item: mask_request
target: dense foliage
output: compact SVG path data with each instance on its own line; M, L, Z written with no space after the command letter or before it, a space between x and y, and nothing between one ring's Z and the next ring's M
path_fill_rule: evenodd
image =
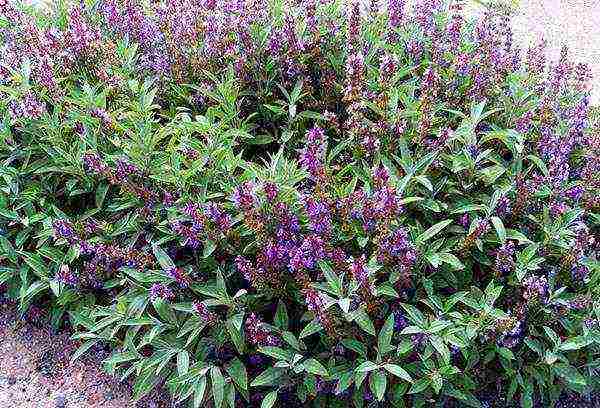
M0 294L18 302L21 312L41 308L55 326L71 325L81 344L75 358L101 342L114 351L105 364L108 371L134 378L136 398L148 393L158 382L166 385L175 399L195 407L306 406L484 406L490 398L527 407L551 404L566 393L590 394L599 387L600 351L599 263L600 131L589 112L589 69L570 62L566 49L554 63L545 62L543 41L522 52L514 46L507 16L490 11L476 22L464 18L459 4L422 0L410 9L398 0L360 10L358 4L344 1L168 0L144 4L131 0L103 0L72 5L57 2L46 12L5 1L0 2L2 50L0 57Z

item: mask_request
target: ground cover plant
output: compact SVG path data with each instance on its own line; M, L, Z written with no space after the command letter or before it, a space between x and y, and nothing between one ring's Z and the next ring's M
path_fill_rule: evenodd
M0 58L0 293L27 315L34 307L56 326L70 326L82 344L73 359L101 344L112 348L104 368L124 378L134 378L136 399L163 383L176 400L193 407L356 406L549 406L568 393L591 395L597 390L600 359L599 246L600 132L588 102L590 75L586 65L571 63L566 49L557 61L545 61L543 40L523 51L514 46L508 17L491 10L475 22L465 18L458 2L422 0L409 8L400 0L365 5L344 1L166 0L149 4L125 0L105 0L71 4L57 2L47 11L0 1L2 52Z

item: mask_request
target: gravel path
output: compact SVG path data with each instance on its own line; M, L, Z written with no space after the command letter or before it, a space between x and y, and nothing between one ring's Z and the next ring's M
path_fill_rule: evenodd
M166 392L158 390L148 397L135 404L131 402L131 383L122 383L102 371L100 361L108 356L107 351L100 349L93 350L74 363L70 363L70 357L79 345L70 339L68 333L54 333L44 322L44 316L40 314L39 319L34 315L40 311L35 309L28 314L28 323L17 319L14 310L14 305L3 303L0 295L0 408L168 408L172 405Z
M129 394L126 387L118 384L114 379L102 373L96 361L84 360L70 365L69 357L76 349L77 345L69 339L68 334L52 334L48 328L42 327L16 320L11 308L3 307L0 311L0 336L2 340L0 346L0 408L16 407L25 408L124 408L129 406Z
M600 104L600 0L519 0L519 9L512 22L516 42L525 49L533 42L537 42L541 38L547 39L548 45L547 56L551 62L557 60L563 43L568 46L572 60L577 63L582 62L589 64L592 70L594 85L592 91L591 102L594 106ZM475 4L475 3L467 1L470 11L478 15L484 8Z

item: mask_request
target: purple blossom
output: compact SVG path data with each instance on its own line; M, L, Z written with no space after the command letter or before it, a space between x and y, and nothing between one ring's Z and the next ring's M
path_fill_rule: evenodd
M251 344L258 346L278 346L281 342L279 338L273 334L272 334L265 328L263 323L260 319L255 313L251 313L246 320L245 325L246 333L246 337Z
M289 264L290 269L293 271L297 271L305 269L309 270L315 267L317 262L325 258L324 240L316 235L310 235L304 239L300 247L293 251Z
M83 155L83 162L86 169L92 173L99 174L105 174L108 170L108 166L104 163L99 155L95 153L87 153Z
M323 160L324 162L326 147L326 137L324 131L316 126L307 131L306 136L306 143L305 148L300 151L299 164L309 172L313 179L321 177L324 173Z
M533 275L524 280L522 284L523 286L523 298L527 301L538 301L542 303L547 303L548 299L549 293L548 283L546 277Z
M581 199L585 191L583 187L581 186L575 186L566 191L566 196L572 200L577 202Z
M242 256L237 256L235 260L235 264L238 271L246 280L252 283L253 279L254 269L251 262Z
M515 246L512 241L508 241L499 248L496 252L494 267L498 275L502 277L506 277L514 270L515 264L514 258Z
M318 314L325 309L325 303L323 299L319 293L315 290L306 290L306 305L311 312Z
M568 208L567 204L561 201L555 200L550 205L550 214L554 217L559 217L563 214L568 210Z
M277 197L279 191L277 185L272 182L268 181L263 184L263 190L267 199L270 203L274 202Z
M71 270L68 265L62 265L59 270L56 274L55 278L58 282L68 286L76 286L78 282L78 278Z
M166 301L172 300L175 296L174 292L166 285L161 283L154 283L150 288L150 299L154 301L160 299Z
M525 324L524 320L514 319L510 319L512 324L508 329L500 334L498 342L501 346L509 348L514 348L521 341L525 334Z
M516 125L515 126L517 131L521 133L526 133L530 131L532 127L532 123L534 116L534 112L533 110L529 110L516 121Z
M74 225L70 221L66 220L58 219L53 222L53 226L54 234L57 239L61 239L61 238L66 240L70 243L77 242L78 238L75 232Z
M205 304L201 302L195 301L192 304L192 308L194 312L199 318L200 321L210 326L216 323L217 317L215 313L211 312Z
M350 51L358 49L361 26L360 1L356 0L352 0L352 1L348 8L347 15L347 44Z
M498 202L495 209L496 213L499 217L503 217L511 212L511 200L506 196L502 196L498 201Z
M193 249L199 248L202 244L202 238L200 234L205 230L202 225L196 222L195 222L190 225L181 221L176 220L171 222L171 228L175 234L177 234L183 241L183 245L187 246Z
M400 28L404 20L404 16L405 0L388 0L387 10L388 14L388 22L389 26L392 31Z
M75 56L79 58L84 57L86 53L90 52L92 48L99 43L101 36L100 31L87 22L85 16L85 12L82 6L74 6L71 10L68 20L67 39L67 46Z
M366 265L366 259L364 255L360 256L362 257L355 258L352 262L350 266L351 273L354 278L361 286L369 289L371 285L369 279L369 272Z
M90 112L91 116L100 120L103 126L111 128L112 124L112 119L110 115L106 110L102 108L96 107L97 108L93 108Z
M458 4L453 5L453 13L449 24L447 28L447 34L449 38L450 42L450 47L453 52L457 52L460 46L461 38L461 33L464 22L464 19L461 14L462 10L462 6L459 2Z
M226 235L231 228L232 222L230 215L225 212L219 205L213 202L210 202L205 205L204 211L204 215L218 228L221 233Z
M589 271L588 267L580 263L577 263L572 266L571 271L571 276L574 281L582 283L583 282L587 279L589 275Z
M468 229L470 225L470 217L468 213L464 213L461 217L460 216L459 223L463 228Z
M304 203L305 208L309 221L309 228L315 233L321 235L329 235L332 227L331 212L328 203L321 201L316 201L313 197L307 196Z
M404 313L398 308L393 311L394 317L394 330L396 331L400 331L402 330L409 325L409 322Z
M380 238L378 242L377 253L377 260L382 263L387 263L396 264L405 270L410 269L415 263L417 259L417 252L413 245L409 240L408 233L404 228L400 227L394 231Z
M130 163L126 160L122 158L119 158L116 163L116 174L118 178L122 179L126 179L135 176L141 176L140 170L134 165Z
M380 73L380 83L389 83L397 71L399 63L397 58L393 55L387 53L381 58L380 69L379 67Z
M248 357L248 361L250 365L256 367L260 366L264 363L264 359L261 355L257 354L253 354Z
M172 268L171 268L167 271L167 275L175 281L179 286L183 288L187 288L191 283L191 279L190 278L187 274L182 268L174 267Z
M20 101L13 100L9 102L8 107L11 118L14 120L24 119L33 120L41 118L46 111L46 104L38 98L33 92L29 91L24 95Z
M250 210L255 207L256 204L255 187L254 183L250 181L247 181L238 186L233 192L232 199L236 207L239 209L246 211Z
M359 100L363 97L364 80L365 72L365 63L363 54L359 52L349 54L347 58L346 65L346 86L344 99L350 102L355 102Z

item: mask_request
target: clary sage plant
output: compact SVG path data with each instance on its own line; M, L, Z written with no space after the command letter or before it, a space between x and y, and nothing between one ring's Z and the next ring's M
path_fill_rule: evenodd
M600 128L589 107L590 70L571 61L565 48L557 61L546 62L543 40L524 50L515 46L508 18L491 10L473 22L465 17L458 1L420 0L410 8L401 0L367 4L338 0L166 0L144 3L131 0L101 0L82 3L56 2L44 11L13 2L0 1L0 293L25 315L35 306L57 327L70 327L81 344L74 359L100 344L112 348L104 368L134 382L135 399L162 383L184 407L420 407L549 406L568 394L592 395L599 388L600 346L599 262L600 182Z

